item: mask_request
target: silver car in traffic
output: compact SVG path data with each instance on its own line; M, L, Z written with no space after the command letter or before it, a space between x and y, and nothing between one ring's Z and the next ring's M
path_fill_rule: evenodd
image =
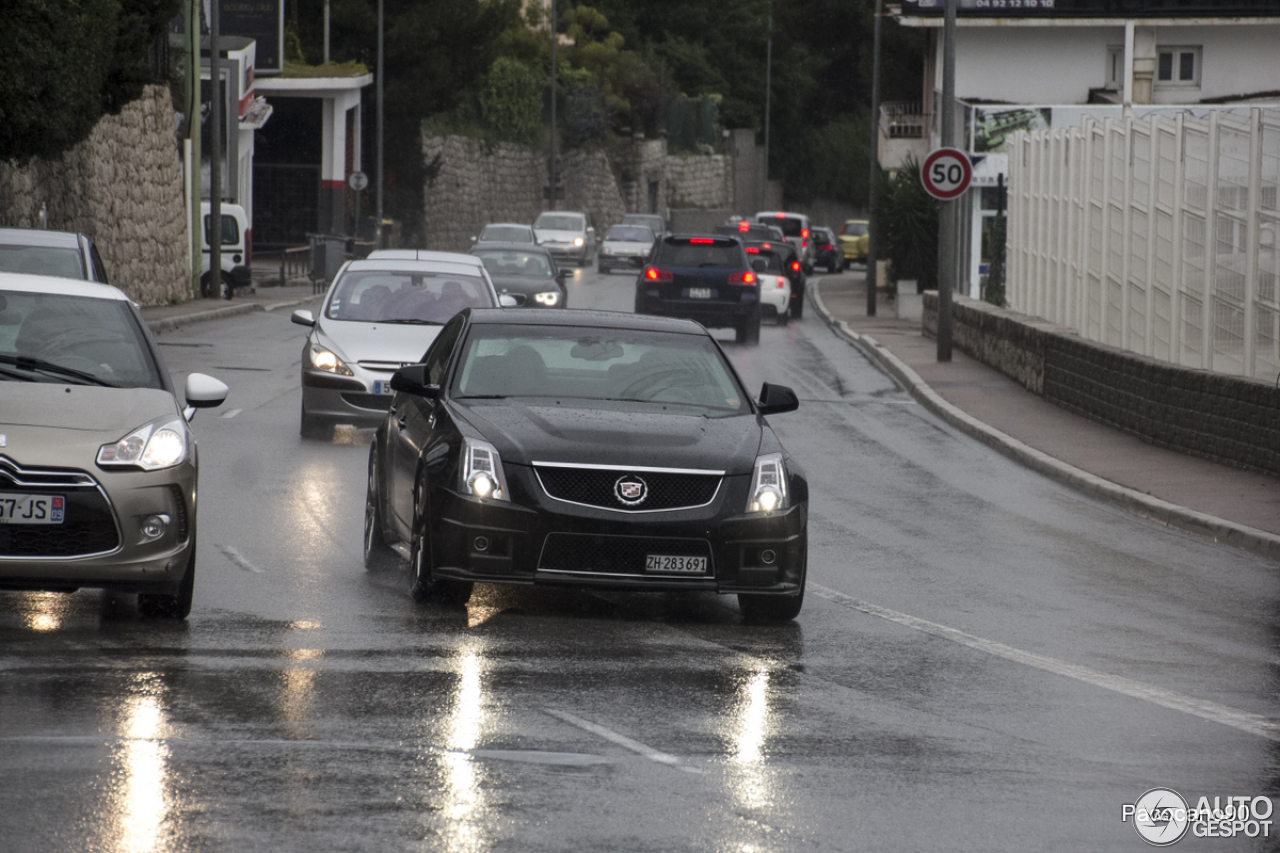
M45 276L0 273L0 588L72 592L84 586L138 594L139 611L146 615L184 619L191 609L195 575L198 460L196 442L188 424L197 407L216 406L224 402L228 387L211 377L195 373L186 378L185 406L179 401L156 344L137 309L124 293L110 285Z
M390 380L396 369L419 362L445 322L463 309L516 304L512 298L501 302L481 261L469 255L411 250L390 250L373 253L368 259L348 262L339 270L317 317L307 310L294 311L292 322L311 328L302 348L300 433L304 438L331 439L336 423L373 427L386 416L392 396Z

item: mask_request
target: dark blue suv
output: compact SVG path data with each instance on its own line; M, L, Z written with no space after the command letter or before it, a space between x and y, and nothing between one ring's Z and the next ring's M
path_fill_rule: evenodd
M748 261L742 243L732 235L670 235L659 241L636 282L635 313L694 319L708 327L733 327L738 343L758 344L761 318L759 280Z

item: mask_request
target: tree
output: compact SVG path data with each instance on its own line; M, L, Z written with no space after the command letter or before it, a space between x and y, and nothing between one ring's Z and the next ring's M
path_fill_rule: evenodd
M532 145L537 141L542 125L542 81L522 63L514 59L500 56L493 63L479 97L482 116L487 126L498 139Z
M143 87L154 79L148 57L149 49L177 12L178 0L9 0L4 8L5 46L0 53L0 158L24 163L35 156L55 158L88 137L102 114L115 114L141 94Z

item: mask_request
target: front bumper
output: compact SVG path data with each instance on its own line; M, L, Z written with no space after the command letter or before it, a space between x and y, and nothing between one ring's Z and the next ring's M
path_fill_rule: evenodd
M432 543L436 577L469 581L514 584L547 584L636 591L695 591L794 594L800 591L803 572L807 507L804 503L768 516L740 512L746 504L750 476L726 476L714 501L706 507L651 513L621 513L554 500L543 493L530 467L508 465L506 471L513 501L480 501L437 486L432 491ZM649 555L706 556L707 571L695 574L646 571L645 558Z
M622 268L639 269L643 267L647 258L647 254L626 255L616 254L609 255L602 253L598 256L598 263L601 267L608 268Z
M394 371L374 371L357 364L346 364L354 376L343 376L314 368L309 362L310 340L303 345L301 377L303 410L309 416L360 426L375 426L381 423L389 410L393 394L378 393L379 386L387 388Z
M91 484L75 486L55 481L52 485L18 486L0 467L0 491L63 495L67 505L65 521L59 525L0 525L0 589L71 591L81 588L106 588L121 592L176 592L188 566L195 543L196 495L196 467L189 461L175 468L152 472L126 470L106 471L94 467L76 472L91 477ZM143 521L154 514L169 517L164 534L149 540L142 532Z

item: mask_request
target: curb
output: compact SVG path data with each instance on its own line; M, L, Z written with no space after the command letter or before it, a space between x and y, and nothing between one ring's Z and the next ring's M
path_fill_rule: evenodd
M813 306L835 333L874 359L905 387L918 402L954 427L1019 463L1058 482L1118 507L1136 516L1214 540L1280 562L1280 536L1174 504L1113 482L1066 463L980 421L944 399L910 367L872 337L855 332L843 321L833 317L822 302L819 280L807 290Z
M235 304L161 319L146 321L153 334L159 334L164 331L171 331L188 325L258 312L269 312L304 305L322 297L320 294L300 299L266 304L259 302Z

